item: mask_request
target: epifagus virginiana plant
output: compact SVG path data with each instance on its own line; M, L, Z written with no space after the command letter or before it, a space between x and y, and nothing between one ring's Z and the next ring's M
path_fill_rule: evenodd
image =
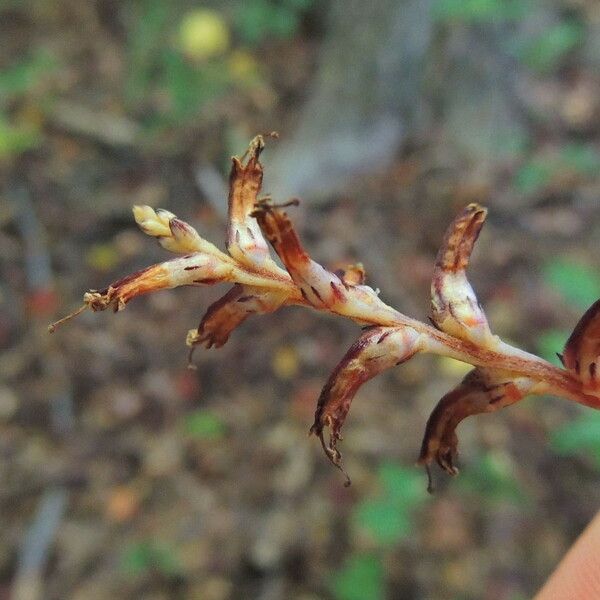
M402 364L420 352L429 352L457 359L474 366L462 382L439 401L427 423L419 460L428 469L433 460L450 475L456 474L457 426L467 416L499 410L533 394L551 394L600 409L600 374L597 367L600 351L600 301L596 302L579 321L560 356L565 369L558 368L540 358L509 345L491 332L487 319L466 276L470 255L486 217L486 208L470 203L449 226L435 262L431 292L431 325L415 320L386 305L372 288L366 285L362 265L353 265L340 272L332 273L309 257L284 209L285 205L276 205L260 194L264 168L259 159L265 143L262 136L255 137L243 157L233 157L229 188L229 211L226 254L200 236L195 229L168 211L139 205L133 208L135 220L144 233L156 238L165 249L181 256L126 276L101 291L86 292L82 309L121 311L131 299L142 294L185 285L210 285L228 281L234 285L224 296L209 307L198 327L188 332L187 343L192 352L196 346L219 347L226 343L232 331L250 316L272 312L283 306L300 305L350 318L362 326L363 332L337 365L318 398L315 419L310 431L319 437L328 459L343 471L338 444L351 401L362 384L387 369ZM270 255L268 241L286 269L280 268Z

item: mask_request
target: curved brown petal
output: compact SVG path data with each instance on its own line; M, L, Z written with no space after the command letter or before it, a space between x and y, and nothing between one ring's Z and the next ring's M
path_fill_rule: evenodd
M208 348L214 347L218 348L225 344L233 330L246 320L250 316L254 314L266 314L275 311L287 301L287 295L282 293L253 287L236 284L227 294L215 302L208 308L197 329L188 332L187 342L188 346L204 345Z
M566 343L561 359L565 367L574 373L582 383L584 393L600 396L600 367L598 363L600 356L600 299L588 309L577 324Z
M487 347L495 342L489 328L486 317L466 276L466 271L474 245L486 218L487 210L476 204L470 204L456 218L447 230L443 242L436 259L431 287L432 307L432 320L439 329L456 337L474 342Z
M385 370L409 360L420 348L419 344L420 334L408 327L374 327L366 330L352 346L334 370L322 391L318 400L314 423L309 431L320 438L323 448L330 461L341 470L341 455L337 447L337 441L341 439L341 430L350 408L351 402L361 385ZM330 431L329 444L324 441L323 431L326 426Z
M535 386L539 383L524 377L513 378L510 374L482 368L476 368L469 372L459 385L448 393L439 401L428 420L418 463L428 467L435 460L441 468L451 475L455 475L459 472L454 463L458 450L457 426L466 418L473 415L492 412L515 403L528 394L535 393Z
M237 261L249 267L263 269L281 273L281 270L271 258L267 243L256 220L252 215L259 200L263 177L263 168L259 158L265 146L263 136L258 135L251 142L248 149L243 157L233 157L229 181L229 198L227 240L227 248L230 255Z

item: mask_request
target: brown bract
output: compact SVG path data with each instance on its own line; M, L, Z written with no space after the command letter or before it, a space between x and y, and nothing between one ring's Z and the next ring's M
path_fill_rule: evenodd
M235 285L209 308L197 328L189 331L186 342L192 351L198 345L217 348L226 343L233 330L253 315L270 313L285 305L300 305L346 317L361 325L364 331L337 365L321 392L310 432L318 436L329 460L343 471L338 442L353 399L362 384L385 370L404 363L421 351L456 358L475 367L460 384L441 399L428 420L418 462L428 467L434 462L451 475L458 473L455 463L458 450L457 425L468 416L495 411L532 394L550 394L600 409L600 387L596 370L600 352L600 301L591 307L575 328L561 356L565 369L557 368L541 358L511 346L491 332L487 319L466 276L470 256L488 211L477 204L469 204L449 226L435 262L431 291L431 320L434 326L405 316L383 302L376 291L365 284L365 272L361 263L333 273L311 259L284 208L299 203L296 199L280 206L260 196L263 174L260 158L265 139L260 135L253 139L243 157L232 157L226 254L200 236L194 228L167 211L146 206L134 206L134 216L142 231L158 240L165 249L181 256L128 275L100 291L91 290L84 295L84 307L50 326L50 330L83 310L122 310L131 299L142 294L187 285L197 286L228 282ZM279 267L270 254L269 243L285 267Z

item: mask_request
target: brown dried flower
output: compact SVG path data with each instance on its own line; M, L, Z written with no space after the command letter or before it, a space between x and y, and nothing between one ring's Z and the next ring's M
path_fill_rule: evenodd
M365 329L336 367L320 394L311 432L318 436L330 461L342 470L341 455L337 446L353 398L363 383L389 368L402 364L421 351L455 358L475 366L462 382L439 401L428 421L418 463L427 467L435 461L450 475L456 474L457 426L467 416L494 411L514 403L531 394L551 394L600 409L600 383L596 372L600 351L600 300L583 315L560 356L566 369L560 369L538 357L507 344L493 334L466 275L470 256L486 217L486 208L470 203L448 228L436 260L431 290L433 326L405 316L383 302L376 291L364 284L365 274L362 265L352 265L342 272L332 273L310 258L283 208L298 201L279 206L260 196L263 174L260 155L264 147L264 137L255 136L243 157L233 157L230 178L227 254L201 237L194 228L167 211L146 206L134 206L134 218L144 233L156 238L165 249L181 256L128 275L100 291L91 290L84 295L84 307L51 326L49 330L88 307L96 312L107 309L122 310L132 298L149 292L186 285L210 285L228 281L235 285L208 309L197 328L189 332L186 340L192 351L198 345L222 347L233 330L252 315L270 313L285 305L302 305L350 318ZM280 268L271 257L268 243L272 246L286 269ZM324 430L329 429L329 439L325 441Z

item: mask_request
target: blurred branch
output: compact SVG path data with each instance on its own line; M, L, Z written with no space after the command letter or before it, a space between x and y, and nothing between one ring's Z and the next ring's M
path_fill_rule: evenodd
M64 485L49 487L43 494L32 522L23 540L13 587L13 599L18 600L35 600L44 598L43 579L50 551L68 503L68 491ZM29 294L52 293L54 288L50 256L47 248L45 231L36 214L35 208L26 189L20 188L13 192L13 200L16 207L16 224L23 240L25 261L24 266ZM49 394L49 401L52 428L59 436L73 432L74 424L72 390L63 359L47 336L42 336L43 342L37 344L33 356L41 361L43 371L53 390ZM45 307L33 315L32 330L36 331L47 317L44 311L53 307Z
M221 218L226 219L228 210L227 205L228 189L225 177L219 171L215 166L207 162L198 165L195 171L195 180L198 187L207 200Z
M140 126L132 120L122 116L89 108L81 104L60 100L51 108L48 118L54 125L73 134L87 137L110 146L131 146L136 144L141 132Z
M60 486L59 488L47 490L42 497L34 518L25 536L19 557L17 569L12 591L12 600L36 600L45 597L43 590L43 577L50 550L66 509L68 500L68 491Z
M25 188L18 188L12 192L13 203L15 207L16 224L24 244L25 272L29 291L36 291L42 289L49 289L52 283L51 262L47 247L44 230L35 213L29 194Z

